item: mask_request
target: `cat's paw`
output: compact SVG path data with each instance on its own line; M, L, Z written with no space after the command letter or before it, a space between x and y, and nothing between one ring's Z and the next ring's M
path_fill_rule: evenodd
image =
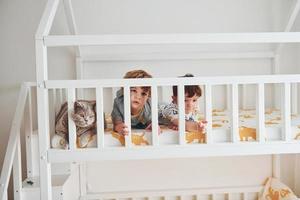
M90 133L84 133L86 134L82 134L78 139L78 143L77 144L79 148L84 148L88 146L91 141L92 141L93 137L94 134Z
M68 144L67 140L63 137L59 135L55 134L52 138L51 140L51 144L52 148L57 149L68 149Z

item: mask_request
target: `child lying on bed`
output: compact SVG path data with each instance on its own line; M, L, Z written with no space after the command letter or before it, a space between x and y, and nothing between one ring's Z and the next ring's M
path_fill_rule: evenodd
M201 88L197 85L194 85L190 86L185 86L184 91L185 89L185 125L186 131L195 132L202 132L205 127L206 121L199 121L199 117L197 108L198 100L201 97L202 93ZM173 86L173 91L172 102L169 104L165 105L161 105L159 109L159 119L160 123L165 125L169 125L169 127L173 129L178 130L179 119L178 112L177 86ZM187 74L182 77L193 77L193 75L191 74Z
M151 125L151 108L150 95L151 87L131 87L130 90L131 117L131 124L132 128L143 129L150 129ZM128 135L128 126L124 122L124 100L123 89L117 90L116 98L114 99L114 103L112 113L111 113L114 131L124 135ZM143 70L134 70L126 73L124 77L125 79L130 78L152 78L152 76Z

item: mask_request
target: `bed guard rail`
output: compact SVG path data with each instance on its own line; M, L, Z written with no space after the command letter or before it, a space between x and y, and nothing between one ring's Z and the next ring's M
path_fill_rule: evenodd
M130 87L137 86L151 86L152 120L152 146L140 147L136 150L141 152L155 149L155 147L159 147L158 124L157 88L161 86L170 86L174 85L178 86L179 126L179 144L171 147L163 147L171 150L179 145L182 152L177 155L184 154L194 148L205 148L210 147L219 149L217 154L215 149L209 153L205 151L203 154L222 155L232 154L228 152L234 152L233 143L239 150L240 154L246 154L252 152L247 150L243 153L241 145L245 146L250 144L241 144L239 138L239 103L238 85L253 84L257 86L256 90L257 134L258 132L257 141L251 144L251 148L257 145L254 154L278 152L279 153L285 153L300 152L300 147L294 148L297 142L292 140L291 133L291 85L300 82L300 75L257 75L253 76L234 76L202 77L174 78L131 79L78 80L54 80L45 81L45 89L66 89L69 109L71 109L76 99L76 89L85 88L92 88L96 90L96 95L97 113L103 113L103 88L122 87L124 90L124 108L125 124L130 124ZM203 85L205 89L205 119L208 123L206 129L206 145L186 145L185 137L184 98L184 85ZM213 143L212 138L212 85L228 85L231 90L230 96L231 118L231 142L224 147L225 151L221 152L220 147L222 145ZM272 142L266 142L265 137L265 84L272 84L277 82L283 86L282 105L283 132L281 141ZM113 152L116 151L104 146L104 122L103 115L100 114L97 120L97 149L103 152L109 151ZM71 151L75 150L82 152L89 150L76 149L76 128L74 123L69 118L69 147ZM129 135L126 136L125 149L134 149L131 143L131 129L129 125ZM268 151L261 150L262 145L266 145L266 147L270 147ZM291 144L290 148L283 150L288 142ZM267 146L276 143L278 151L273 148L275 146ZM232 153L234 155L239 153ZM89 151L95 151L95 149Z

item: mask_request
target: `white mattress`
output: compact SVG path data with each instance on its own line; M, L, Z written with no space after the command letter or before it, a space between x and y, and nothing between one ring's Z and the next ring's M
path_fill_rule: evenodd
M212 138L213 142L218 143L230 142L231 140L230 114L228 111L218 110L213 110L213 123ZM266 130L265 137L267 141L277 141L281 140L282 136L282 119L280 111L273 109L267 109L265 113L265 120ZM241 110L239 114L239 128L244 127L255 130L257 125L257 120L255 110ZM178 135L178 131L171 130L166 127L162 127L162 134L159 135L159 145L165 145L178 144L179 140ZM292 139L300 139L300 115L291 115ZM119 140L112 136L111 131L111 125L108 125L108 128L105 133L105 146L122 146ZM143 136L143 140L147 141L148 144L151 144L152 132L144 130L137 130L133 129L131 134L136 135ZM245 142L251 142L256 140L250 137L251 138L239 138ZM200 141L196 139L190 143L202 143L205 141ZM147 145L146 142L140 144L143 145ZM94 143L90 146L94 146L95 142ZM295 137L299 136L299 138Z

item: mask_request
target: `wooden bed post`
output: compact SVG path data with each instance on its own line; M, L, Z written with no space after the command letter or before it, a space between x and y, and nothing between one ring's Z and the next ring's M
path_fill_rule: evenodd
M48 80L47 52L47 48L44 43L44 37L48 35L50 31L55 15L59 2L59 0L48 0L47 4L42 17L35 37L36 41L35 43L36 51L36 68L37 90L37 100L38 122L39 144L40 172L40 198L44 200L52 200L51 170L51 165L48 159L48 150L50 149L49 126L49 104L48 91L45 87L45 81Z
M43 40L36 40L36 62L37 84L38 84L37 91L37 99L38 123L39 145L40 169L40 183L41 199L50 200L52 199L51 172L51 166L49 162L48 163L47 152L50 148L49 131L49 117L48 112L49 114L48 101L48 90L44 88L44 80L47 80L48 76L47 75L47 48L43 44Z

